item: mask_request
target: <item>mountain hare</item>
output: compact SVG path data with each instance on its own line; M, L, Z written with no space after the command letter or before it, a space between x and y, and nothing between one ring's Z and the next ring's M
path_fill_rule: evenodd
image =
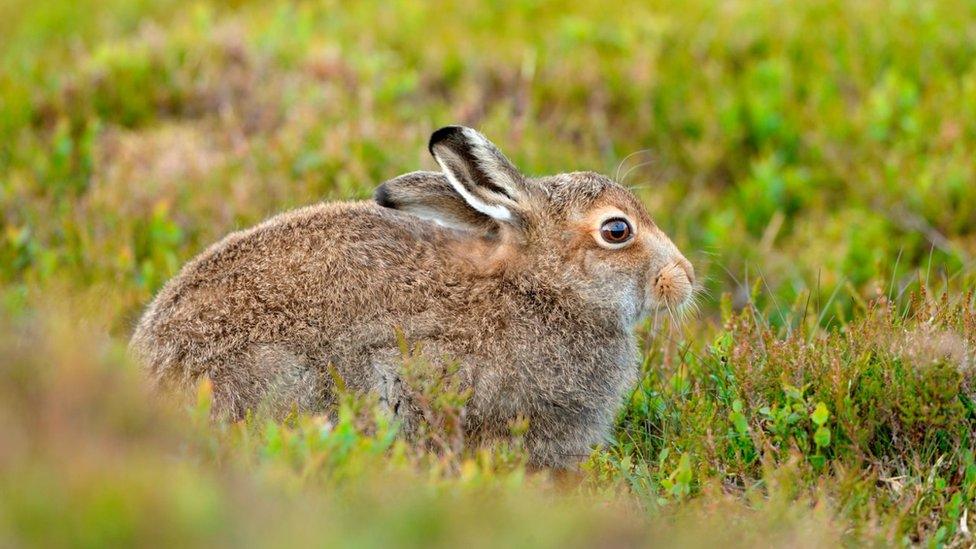
M462 422L467 439L485 442L507 434L514 418L529 419L525 442L533 465L570 467L609 436L616 411L638 371L639 357L633 326L652 311L685 306L693 292L693 268L630 192L606 177L585 171L531 179L521 174L495 146L474 129L452 126L434 132L428 148L443 172L412 172L381 184L372 201L318 204L279 215L253 228L231 234L192 260L163 288L139 321L130 346L157 385L186 388L205 375L212 381L215 415L236 419L262 404L281 415L292 409L314 412L329 411L339 377L350 390L375 393L409 430L418 414L401 382L401 339L418 346L430 362L454 361L458 385L471 393Z

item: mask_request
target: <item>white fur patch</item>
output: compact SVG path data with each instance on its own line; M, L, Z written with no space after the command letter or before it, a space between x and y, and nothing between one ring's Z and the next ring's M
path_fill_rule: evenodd
M495 219L502 221L509 221L513 218L509 209L501 205L491 205L486 203L477 197L470 193L456 177L454 173L435 155L435 159L442 169L443 172L452 186L472 208Z
M424 219L431 221L440 226L458 230L470 230L472 226L465 224L452 221L445 218L442 212L434 208L413 205L403 210Z
M640 291L637 286L633 281L629 281L626 286L620 297L619 305L622 323L626 325L634 324L640 319L642 306L640 298Z

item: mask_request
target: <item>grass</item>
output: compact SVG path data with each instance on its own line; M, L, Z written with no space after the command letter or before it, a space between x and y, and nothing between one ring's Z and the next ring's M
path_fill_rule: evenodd
M965 1L618 2L608 6L537 0L501 2L80 2L7 0L0 5L0 512L0 539L13 545L193 544L610 545L971 545L976 527L976 385L976 7ZM149 399L123 350L132 324L158 287L207 243L278 211L321 200L363 198L384 178L431 165L424 146L431 129L452 122L479 127L529 174L589 169L615 175L632 187L706 280L701 314L680 325L654 318L642 327L642 379L621 410L615 444L596 450L573 479L525 470L518 439L491 452L466 450L450 426L464 400L441 381L418 379L418 390L431 392L430 444L409 445L362 399L348 395L337 422L311 417L210 426L206 386L189 407Z

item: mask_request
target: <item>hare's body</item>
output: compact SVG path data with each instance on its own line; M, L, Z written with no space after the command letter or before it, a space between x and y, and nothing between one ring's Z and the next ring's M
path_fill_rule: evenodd
M294 408L323 413L334 403L336 375L353 391L376 393L410 430L416 413L401 383L402 340L418 346L430 362L458 361L458 384L471 392L463 425L470 440L489 440L506 433L516 416L530 420L526 442L535 464L572 464L608 435L617 405L638 368L632 325L642 315L647 276L614 279L593 264L606 252L590 250L579 235L560 229L566 209L582 201L587 205L624 191L596 175L574 174L535 181L545 196L530 230L492 223L478 212L450 211L456 204L439 202L444 196L429 199L443 213L436 223L418 216L410 192L425 185L451 190L452 174L416 173L386 184L375 202L321 204L280 215L256 227L230 235L188 264L160 293L139 322L131 346L160 385L188 387L204 375L213 382L216 413L234 418L262 405L279 414ZM543 235L563 240L527 255ZM670 256L651 269L661 271L675 260Z

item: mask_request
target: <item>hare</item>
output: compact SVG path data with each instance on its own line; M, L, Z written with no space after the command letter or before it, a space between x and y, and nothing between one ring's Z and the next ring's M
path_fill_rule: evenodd
M192 260L161 290L140 319L130 345L156 385L187 388L204 375L212 381L215 414L234 419L263 404L282 415L292 409L326 413L334 402L339 378L352 391L375 394L407 427L417 420L401 382L401 338L416 345L430 362L455 361L457 381L470 394L463 420L464 435L475 442L505 437L514 418L529 419L524 441L532 464L547 467L571 467L609 437L617 408L638 374L639 358L634 325L659 308L681 308L690 300L695 279L693 268L630 192L602 174L580 172L537 178L525 177L485 136L470 128L451 126L434 131L428 147L442 172L410 172L379 185L372 201L324 203L278 215L253 228L231 234Z

